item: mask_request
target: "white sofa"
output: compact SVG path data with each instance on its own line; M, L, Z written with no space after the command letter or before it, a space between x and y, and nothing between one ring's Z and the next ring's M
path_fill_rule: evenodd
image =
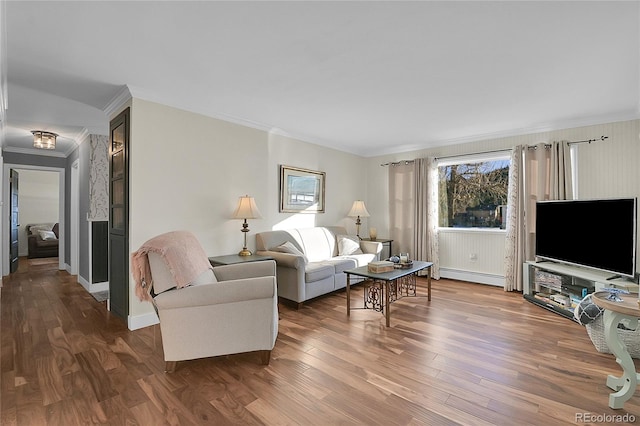
M278 296L296 303L298 307L305 301L346 287L346 275L342 271L365 265L374 260L378 260L383 245L379 242L361 241L354 235L348 235L344 227L332 226L269 231L256 234L256 253L273 257L277 265Z

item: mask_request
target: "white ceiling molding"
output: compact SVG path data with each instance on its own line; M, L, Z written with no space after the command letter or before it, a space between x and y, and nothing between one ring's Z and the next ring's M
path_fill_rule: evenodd
M127 85L132 98L139 99L167 106L181 110L198 114L223 121L224 121L263 131L269 132L272 126L240 117L218 112L213 113L196 109L189 105L182 105L164 97L138 87Z
M71 139L75 142L76 146L80 146L83 143L89 140L89 136L90 134L89 130L85 127L75 136ZM71 150L71 151L76 148L74 146Z
M131 91L127 85L124 85L120 91L102 108L102 111L110 118L121 110L122 108L132 97Z
M1 150L4 152L7 152L23 154L36 155L53 157L66 158L68 154L52 150L45 150L32 148L32 149L27 148L11 147L5 147Z
M365 157L372 157L376 156L415 151L443 146L462 144L490 140L534 134L595 125L640 119L640 112L631 114L625 113L613 115L605 115L597 117L564 121L553 123L542 124L538 126L526 128L516 129L508 131L482 134L467 137L457 138L427 142L418 144L396 145L387 150L381 150L371 153L357 153Z
M77 135L71 138L74 143L65 150L63 154L65 158L67 157L75 150L81 145L86 142L90 140L90 133L87 128L83 128Z

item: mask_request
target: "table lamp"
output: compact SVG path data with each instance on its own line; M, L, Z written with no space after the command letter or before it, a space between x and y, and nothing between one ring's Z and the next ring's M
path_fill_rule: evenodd
M241 256L249 256L253 253L247 249L247 233L249 232L247 219L258 219L262 218L261 214L256 205L254 198L246 195L239 198L238 205L232 217L235 219L243 219L244 221L241 231L244 235L244 245L242 250L238 254Z
M357 217L356 224L357 232L357 236L360 237L359 234L361 222L360 219L362 217L369 217L370 215L366 208L365 203L361 200L355 200L350 211L348 214L349 217Z

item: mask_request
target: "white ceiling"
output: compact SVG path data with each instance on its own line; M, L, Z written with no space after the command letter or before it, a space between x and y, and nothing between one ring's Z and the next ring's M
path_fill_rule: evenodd
M68 153L83 133L107 133L106 108L125 88L136 97L271 131L365 156L385 154L473 140L629 119L640 117L640 2L579 1L559 2L398 2L334 2L94 1L9 1L5 2L8 98L4 147L23 149L33 145L30 130L39 129L60 133L58 152Z

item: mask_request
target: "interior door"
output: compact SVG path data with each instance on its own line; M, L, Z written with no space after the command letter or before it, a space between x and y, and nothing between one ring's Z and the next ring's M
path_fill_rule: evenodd
M18 201L19 179L18 172L12 168L10 171L10 238L10 273L17 272L19 261L19 205Z
M109 176L110 180L109 203L109 300L110 310L116 315L126 320L129 313L129 284L128 203L128 181L129 125L129 107L111 121L110 126L110 159Z

